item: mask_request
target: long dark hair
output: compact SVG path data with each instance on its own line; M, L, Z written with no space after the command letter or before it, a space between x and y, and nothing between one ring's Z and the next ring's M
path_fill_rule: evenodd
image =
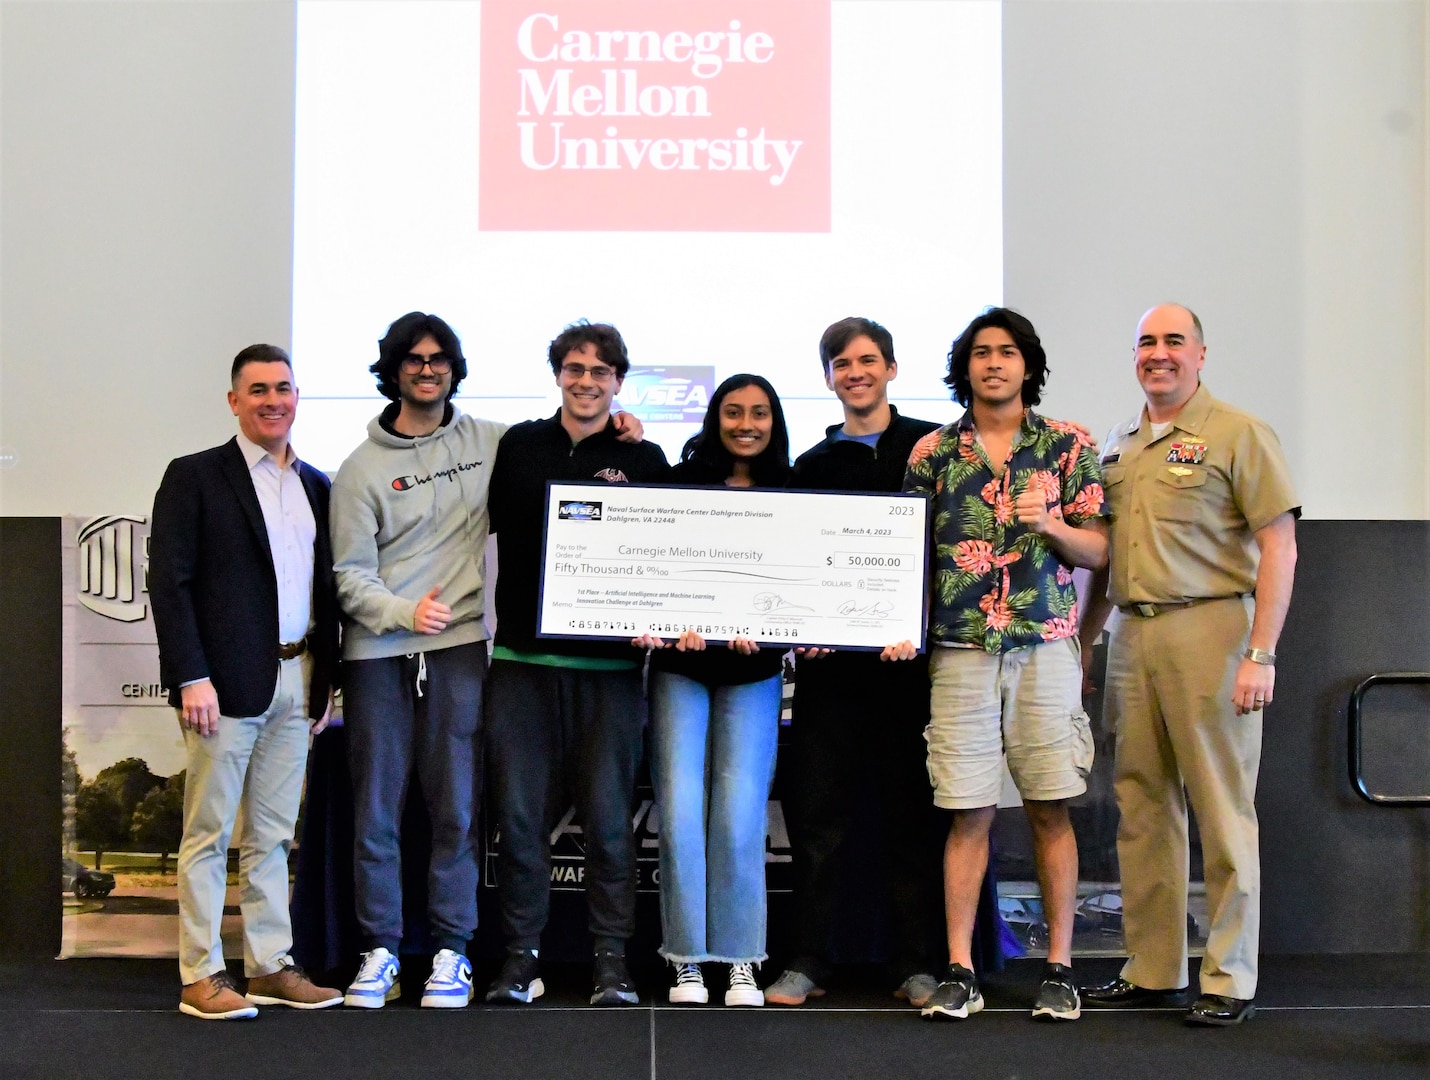
M734 475L736 459L724 446L720 436L720 415L724 400L730 393L752 386L758 387L767 395L773 420L769 443L761 453L749 461L751 482L756 486L784 486L792 472L789 460L789 438L784 414L780 400L772 385L761 375L744 373L730 376L716 388L704 418L701 430L687 441L681 453L681 461L692 461L705 466L722 479Z
M1023 356L1026 378L1021 387L1021 402L1026 408L1039 404L1048 373L1046 354L1032 323L1019 312L1003 307L990 307L975 318L954 342L948 356L948 373L943 381L951 388L954 400L966 408L970 405L973 397L969 371L970 360L975 338L980 331L987 328L1000 328L1007 332Z

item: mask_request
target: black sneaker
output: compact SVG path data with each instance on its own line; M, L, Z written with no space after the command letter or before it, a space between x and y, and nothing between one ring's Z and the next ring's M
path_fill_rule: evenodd
M629 974L624 956L604 949L596 954L594 966L594 990L589 1003L594 1006L638 1005L639 1000L636 988Z
M485 997L487 1003L513 1002L518 1003L530 1003L544 994L544 984L539 975L538 952L534 949L511 949L498 976L491 985Z
M1077 1020L1080 1015L1080 998L1076 987L1072 980L1071 968L1063 964L1048 963L1032 1011L1033 1019L1064 1020Z
M974 973L960 964L951 964L945 976L922 1009L920 1014L927 1019L965 1019L983 1009L984 1003Z

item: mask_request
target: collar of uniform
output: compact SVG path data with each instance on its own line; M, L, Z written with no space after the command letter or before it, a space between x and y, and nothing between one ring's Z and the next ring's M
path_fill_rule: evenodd
M265 458L273 460L278 467L289 467L296 468L299 463L298 457L290 442L286 447L288 459L286 463L280 463L264 448L250 440L240 431L236 436L236 441L250 472Z
M1171 422L1174 427L1193 435L1199 434L1210 415L1215 401L1203 383L1199 383L1197 388ZM1147 419L1147 409L1144 405L1136 420L1129 426L1123 434L1130 435L1139 430Z
M1030 408L1025 408L1018 435L1014 441L1013 448L1015 450L1036 439L1039 432L1047 427L1046 422ZM964 431L977 433L971 407L962 414L956 424L956 428L961 435Z

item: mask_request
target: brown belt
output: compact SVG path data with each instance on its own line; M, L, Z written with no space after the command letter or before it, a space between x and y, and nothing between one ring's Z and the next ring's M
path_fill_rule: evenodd
M293 659L302 655L306 652L308 645L306 636L297 642L289 643L279 642L279 658L284 661Z
M1120 606L1119 611L1126 614L1149 618L1174 610L1182 609L1226 599L1241 599L1246 594L1234 594L1228 597L1208 597L1173 603L1139 603Z

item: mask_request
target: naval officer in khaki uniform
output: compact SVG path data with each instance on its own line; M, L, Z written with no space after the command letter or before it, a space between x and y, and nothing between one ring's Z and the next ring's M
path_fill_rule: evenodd
M1252 1016L1257 976L1260 876L1255 790L1261 749L1263 708L1274 698L1276 645L1291 596L1296 555L1295 522L1300 510L1279 441L1267 424L1212 397L1199 380L1206 352L1200 321L1188 308L1168 303L1149 310L1138 323L1134 368L1147 400L1143 411L1108 434L1102 459L1111 524L1110 565L1094 577L1081 633L1084 662L1114 606L1108 655L1106 709L1115 737L1114 785L1121 818L1118 836L1128 960L1117 980L1083 994L1089 1005L1134 1006L1181 1003L1188 984L1186 917L1188 876L1187 796L1195 809L1202 839L1210 928L1200 975L1201 994L1187 1015L1189 1023L1232 1025Z

